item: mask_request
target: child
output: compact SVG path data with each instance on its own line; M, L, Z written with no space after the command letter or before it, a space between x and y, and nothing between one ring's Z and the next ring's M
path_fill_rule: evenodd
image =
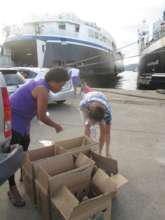
M84 80L81 80L81 92L79 92L85 94L92 91L94 90L89 86L87 84Z
M106 147L106 157L110 156L110 143L111 125L112 115L111 106L108 100L108 99L103 93L95 91L91 91L84 95L84 96L80 103L80 109L82 112L84 117L84 121L85 135L90 136L90 129L92 125L99 124L100 130L99 149L99 153L102 154L104 143Z

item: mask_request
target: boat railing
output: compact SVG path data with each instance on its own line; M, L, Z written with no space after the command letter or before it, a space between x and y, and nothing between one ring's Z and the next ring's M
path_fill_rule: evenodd
M155 35L154 38L153 38L149 41L145 43L144 43L142 48L143 50L147 48L153 43L157 41L163 37L165 36L165 29L161 30L161 31L156 33L156 37Z

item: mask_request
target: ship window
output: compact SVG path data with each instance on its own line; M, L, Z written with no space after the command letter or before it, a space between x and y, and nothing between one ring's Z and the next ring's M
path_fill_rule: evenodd
M65 23L59 23L58 27L60 28L58 29L65 30L66 28L66 27Z
M94 38L95 36L95 32L93 30L89 29L88 30L88 36Z
M75 32L79 32L80 28L80 25L76 25L75 28Z
M98 32L95 32L95 38L98 39L99 39L99 35Z
M112 45L113 49L116 49L116 46L114 42L112 42Z

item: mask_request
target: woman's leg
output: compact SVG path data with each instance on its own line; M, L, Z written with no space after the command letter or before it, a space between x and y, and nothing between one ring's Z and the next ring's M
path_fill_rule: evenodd
M25 202L21 196L16 186L14 174L9 178L8 182L9 180L9 185L10 191L9 189L8 195L11 201L14 206L21 207L25 205ZM27 151L30 141L29 135L22 136L22 135L17 132L13 131L12 132L12 136L11 145L14 144L18 144L22 146L24 151Z

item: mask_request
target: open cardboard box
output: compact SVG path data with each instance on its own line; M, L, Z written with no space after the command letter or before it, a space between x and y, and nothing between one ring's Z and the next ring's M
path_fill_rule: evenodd
M36 174L36 180L47 190L49 189L49 185L51 181L55 183L56 185L56 181L59 182L60 182L60 178L68 175L71 177L72 174L79 173L83 173L83 171L89 167L91 167L91 172L89 173L92 173L92 170L95 164L95 162L82 153L80 153L76 158L70 153L66 153L68 154L62 154L55 157L49 158L46 159L42 161L38 167L38 170ZM61 183L64 184L65 182Z
M73 152L82 152L86 150L92 149L94 150L98 148L98 144L96 143L91 139L85 136L81 136L83 137L78 137L73 139L62 141L53 144L53 145L32 150L27 152L25 161L23 167L22 166L23 171L24 187L26 192L34 203L36 203L36 198L35 179L35 175L37 172L38 167L40 163L42 163L43 160L47 158L56 156L60 154L66 153L72 151L74 148Z
M55 142L55 146L60 146L64 149L70 152L70 153L74 153L85 152L87 150L91 150L95 151L99 149L99 144L89 137L85 136L82 136L74 138L61 141L57 142Z
M32 150L28 152L27 151L26 158L22 167L23 175L23 180L24 188L27 194L35 204L36 202L36 198L35 179L35 175L37 171L37 169L39 165L43 159L55 156L61 153L61 149L59 147L49 146L50 147L45 147L38 149Z
M64 154L57 156L54 158L49 158L43 161L42 162L39 167L36 176L37 200L37 204L43 218L44 219L48 220L52 218L52 209L50 203L50 199L57 195L59 191L62 186L66 186L72 193L79 195L83 192L84 188L87 192L90 187L91 183L91 179L94 172L96 172L95 176L94 176L93 180L95 180L95 185L102 186L103 189L100 188L101 191L109 192L114 182L117 189L119 188L127 182L126 178L119 174L110 176L100 169L95 166L95 162L88 157L82 153L76 154L76 158L72 153L67 153L69 154ZM113 194L111 189L111 199ZM107 182L103 181L106 177ZM112 184L109 187L109 181ZM46 207L43 209L44 203ZM68 202L66 199L66 205ZM109 198L109 194L107 197ZM107 213L104 214L107 215Z
M127 183L127 179L122 176L118 174L111 177L106 174L103 170L97 169L92 179L88 180L88 186L90 187L84 186L84 189L81 184L77 183L76 191L74 191L65 186L61 186L59 190L54 194L51 200L52 214L52 219L55 220L63 219L64 220L82 220L90 218L99 213L103 212L104 216L104 220L110 220L111 211L112 194L118 190L122 186ZM74 185L74 179L73 182Z
M53 196L59 189L62 185L65 185L74 191L76 191L76 188L79 183L83 187L87 187L88 183L91 178L93 169L95 163L89 158L81 153L79 155L76 159L72 156L74 155L67 153L69 154L64 154L57 156L54 158L50 158L43 160L41 164L39 166L35 181L36 185L37 199L37 205L41 213L42 217L42 218L47 220L51 219L50 212L50 201L51 195ZM46 206L45 209L41 207Z
M26 158L23 166L26 171L27 172L31 174L32 174L33 170L33 167L35 170L35 162L39 161L39 160L54 156L60 154L70 152L72 152L72 148L73 149L77 152L82 152L84 147L84 150L89 149L94 150L98 148L98 144L88 137L84 136L80 136L82 137L79 137L67 140L57 142L50 146L46 147L44 147L32 150L27 152ZM77 149L82 148L79 150Z

